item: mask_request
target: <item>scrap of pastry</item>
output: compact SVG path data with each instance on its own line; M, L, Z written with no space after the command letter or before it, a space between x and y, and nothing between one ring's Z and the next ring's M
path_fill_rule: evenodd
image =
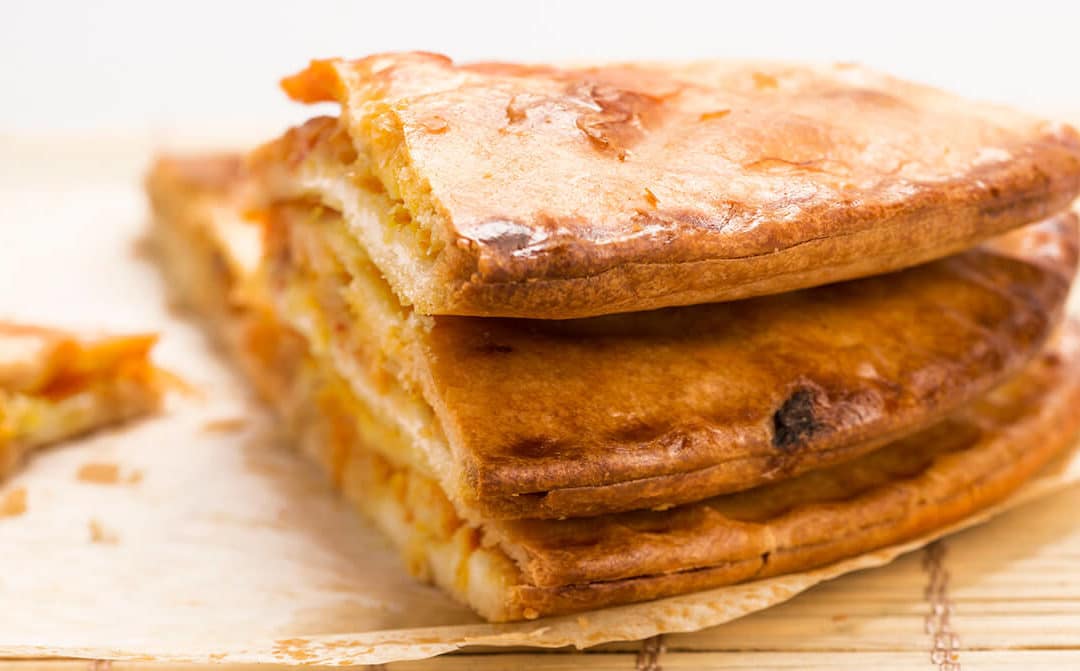
M150 352L156 340L154 335L109 336L85 336L52 328L0 322L0 478L7 476L33 450L148 414L159 408L166 378L150 361Z
M341 102L339 118L318 117L246 155L161 157L148 175L155 248L173 292L195 310L278 414L297 444L398 545L411 572L440 586L490 620L526 619L667 596L820 566L942 528L1001 500L1073 444L1080 427L1080 327L1069 324L1064 305L1078 264L1077 216L1068 207L1080 190L1080 138L1074 130L851 66L811 67L762 63L623 64L576 68L488 63L460 65L433 54L407 53L318 62L282 83L294 99Z

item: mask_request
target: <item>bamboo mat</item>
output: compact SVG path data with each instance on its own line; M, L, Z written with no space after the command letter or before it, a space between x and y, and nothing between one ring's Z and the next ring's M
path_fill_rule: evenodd
M1080 487L1023 506L991 522L953 536L883 567L845 576L816 587L786 603L721 626L695 633L669 635L645 641L610 644L587 650L477 649L426 660L362 667L406 671L488 671L499 669L622 671L742 669L945 669L1080 669ZM0 667L19 671L124 670L163 668L145 663L74 660L0 660ZM147 153L141 144L126 152L110 143L113 161L98 167L97 179L111 179L142 165ZM53 180L57 170L84 175L84 160L50 165ZM36 179L30 164L15 180ZM223 668L192 665L169 665L176 669ZM12 173L0 176L0 182L11 180ZM255 669L241 664L228 669Z

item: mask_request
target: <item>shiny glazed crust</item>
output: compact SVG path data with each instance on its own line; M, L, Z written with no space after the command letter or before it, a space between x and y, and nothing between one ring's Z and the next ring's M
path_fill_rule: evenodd
M341 221L323 207L301 206L265 212L271 249L268 287L261 299L309 340L326 340L339 375L372 391L388 409L377 420L405 435L402 452L414 452L421 442L433 443L444 464L431 464L450 498L471 516L487 518L559 518L685 503L782 479L852 458L925 427L1019 371L1058 324L1078 259L1075 215L1064 214L946 259L897 273L752 300L576 320L551 321L441 317L419 319L400 308L367 263L340 267L321 250ZM205 197L202 217L208 230L234 219L243 206L172 174L167 160L150 177L154 200L167 208L177 193ZM321 279L325 288L303 296L301 314L290 313L287 288ZM400 427L414 397L432 419L415 430ZM348 292L366 284L372 290L348 302Z
M377 289L342 305L342 271L314 247L334 217L314 218L302 210L284 224L296 240L282 255L292 260L282 284L304 286L322 276L323 290L309 290L301 311L281 310L293 324L323 323L310 338L328 340L340 373L356 385L386 389L385 377L421 394L433 413L434 430L457 475L442 483L457 503L485 518L564 517L679 504L780 479L854 457L926 426L1018 371L1038 350L1059 320L1076 263L1076 221L1067 214L947 259L889 275L751 300L577 320L547 321L437 317L425 320L379 306ZM370 272L351 273L351 288L382 281ZM393 426L409 409L398 403L380 419Z
M1080 189L1080 141L1075 130L845 64L816 67L763 62L634 63L568 68L497 63L458 65L440 55L403 52L350 60L319 61L282 83L292 98L307 102L334 101L342 105L341 127L352 144L347 151L319 151L316 143L333 141L328 134L304 132L287 135L284 150L255 157L277 169L278 195L308 194L354 204L358 196L331 194L334 181L375 193L408 216L416 235L384 235L388 227L356 225L363 244L404 303L425 314L567 318L745 298L894 270L937 258L1064 209ZM343 208L349 218L362 223L372 215Z

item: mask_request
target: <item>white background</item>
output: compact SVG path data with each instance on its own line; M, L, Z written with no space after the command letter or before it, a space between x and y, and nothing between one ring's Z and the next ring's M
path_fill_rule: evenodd
M154 135L243 130L262 133L312 113L286 101L275 85L279 78L302 67L312 56L358 56L381 50L422 49L445 52L458 59L577 60L591 58L690 58L731 56L856 61L975 96L1046 111L1080 110L1080 2L790 2L585 2L409 2L405 1L272 3L192 0L153 2L117 1L105 2L0 2L0 135L30 136L96 133Z

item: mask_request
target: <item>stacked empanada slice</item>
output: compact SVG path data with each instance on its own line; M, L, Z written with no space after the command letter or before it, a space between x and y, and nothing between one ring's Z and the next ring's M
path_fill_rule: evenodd
M763 63L629 64L574 69L500 64L457 65L431 54L390 54L354 61L318 62L284 84L294 98L341 102L340 118L316 118L249 155L160 159L148 179L158 256L174 291L204 317L304 450L400 547L411 571L442 586L492 621L532 618L675 594L818 566L948 525L1003 498L1072 442L1080 425L1080 336L1065 323L1065 303L1077 264L1077 220L1066 208L1080 188L1080 144L1075 131L848 66L809 67Z

